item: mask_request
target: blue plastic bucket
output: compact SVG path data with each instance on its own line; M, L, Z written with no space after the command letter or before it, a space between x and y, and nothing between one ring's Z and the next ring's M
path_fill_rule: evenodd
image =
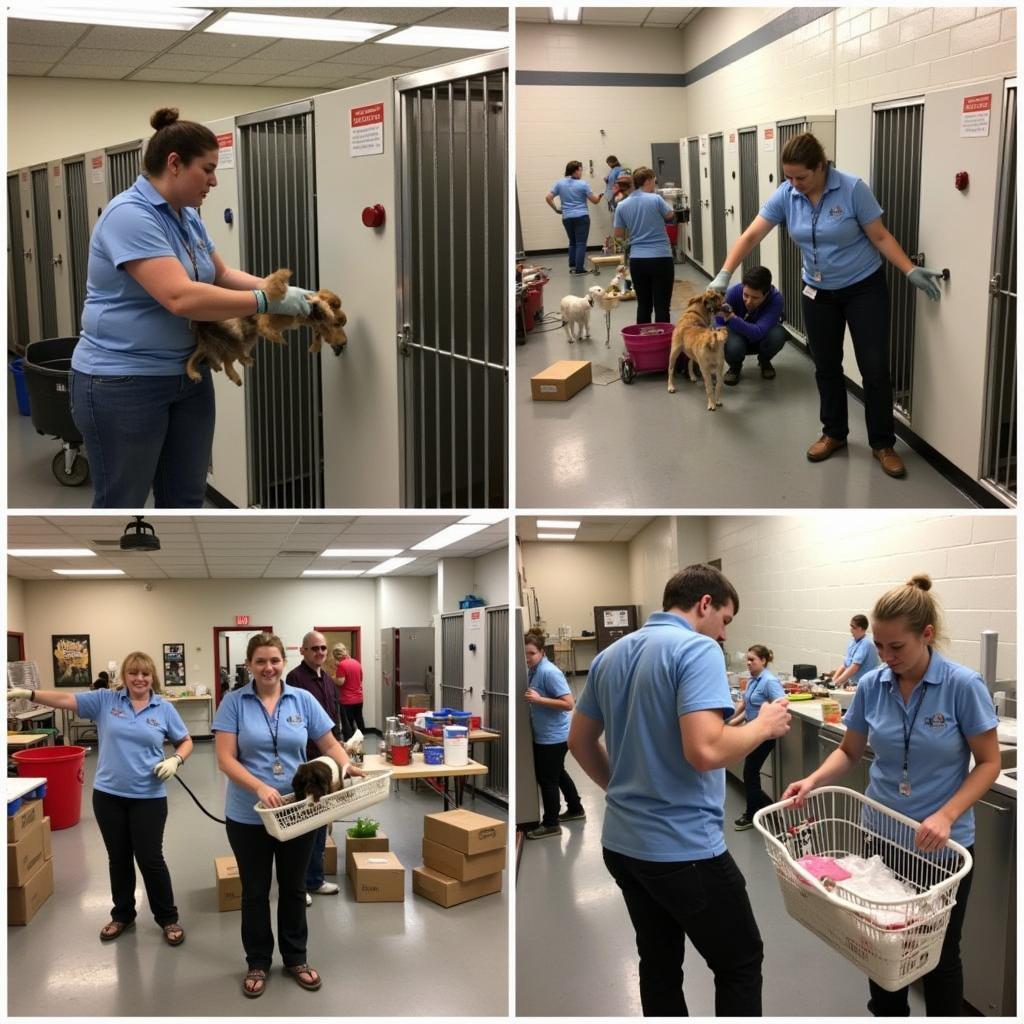
M443 746L437 745L429 745L424 747L424 763L431 765L440 765L444 763L444 750Z

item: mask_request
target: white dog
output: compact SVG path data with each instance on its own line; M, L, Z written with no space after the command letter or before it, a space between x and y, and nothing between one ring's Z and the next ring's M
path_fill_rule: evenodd
M590 338L590 315L594 302L594 295L590 293L583 297L568 295L562 298L560 305L562 322L569 343Z

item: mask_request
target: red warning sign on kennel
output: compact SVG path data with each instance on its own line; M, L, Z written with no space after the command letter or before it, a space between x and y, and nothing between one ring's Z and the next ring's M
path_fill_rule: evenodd
M992 93L964 97L963 101L959 134L961 138L974 137L988 137L989 133L992 102Z
M350 157L384 154L384 102L364 106L350 108Z

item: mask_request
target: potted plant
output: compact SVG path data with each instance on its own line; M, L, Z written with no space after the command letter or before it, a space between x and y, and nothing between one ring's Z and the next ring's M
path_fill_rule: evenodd
M365 852L385 852L389 850L389 840L385 833L381 830L379 822L369 817L359 817L354 824L346 830L346 874L351 878L353 874L354 865L353 854Z

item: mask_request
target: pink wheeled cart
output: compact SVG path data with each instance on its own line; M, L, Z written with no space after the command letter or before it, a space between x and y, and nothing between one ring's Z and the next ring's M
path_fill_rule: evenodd
M674 328L671 323L630 324L621 331L626 353L619 358L620 375L624 383L631 384L635 376L640 373L667 372L671 346L671 341Z

